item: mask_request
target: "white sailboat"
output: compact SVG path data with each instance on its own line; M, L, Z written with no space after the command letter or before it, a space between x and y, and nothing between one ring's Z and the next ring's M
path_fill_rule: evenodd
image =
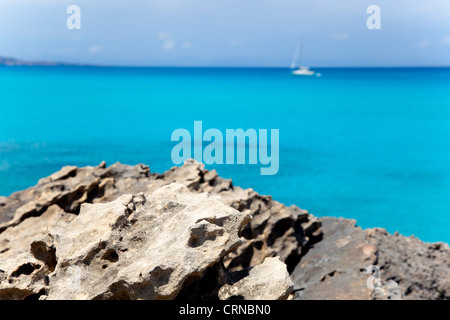
M310 70L310 69L311 68L302 66L297 69L293 70L292 73L294 75L298 75L311 76L315 75L315 71Z
M300 42L296 49L291 65L292 73L293 75L306 76L311 76L315 75L315 71L309 69L311 68L304 66L301 65L302 61L302 46L301 42ZM296 64L299 57L300 59L300 66L296 69Z

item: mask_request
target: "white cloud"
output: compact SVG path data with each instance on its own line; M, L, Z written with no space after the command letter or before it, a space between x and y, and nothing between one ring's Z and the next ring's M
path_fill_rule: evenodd
M161 31L157 36L157 38L163 42L162 46L162 50L165 51L170 51L174 49L175 47L175 41L173 40L172 39L171 33L167 31Z
M158 39L162 40L169 39L171 35L170 32L164 31L162 32L161 32L157 35Z
M165 41L164 42L162 48L165 51L169 51L174 49L175 45L175 41L171 40L167 40Z
M92 46L89 50L90 53L95 53L99 52L103 50L103 47L99 45L95 45L97 46Z
M349 35L346 33L331 33L329 36L330 38L340 41L348 39Z
M427 47L428 47L432 44L431 43L429 40L425 40L421 42L417 45L422 48Z
M450 45L450 35L446 36L439 42L439 45L446 46L446 45Z
M184 42L183 44L183 48L186 48L187 49L192 47L192 44L189 42Z

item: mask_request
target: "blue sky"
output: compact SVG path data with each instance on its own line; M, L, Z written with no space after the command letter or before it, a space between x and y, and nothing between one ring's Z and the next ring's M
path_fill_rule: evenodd
M109 65L156 66L252 66L289 67L300 37L304 42L303 58L304 64L317 67L336 66L450 66L450 1L438 0L416 1L394 0L157 0L97 1L87 0L0 0L0 56L9 56L30 60L50 60ZM81 8L81 30L68 30L66 26L67 6L75 4ZM367 7L374 4L381 8L381 30L370 30L366 27Z

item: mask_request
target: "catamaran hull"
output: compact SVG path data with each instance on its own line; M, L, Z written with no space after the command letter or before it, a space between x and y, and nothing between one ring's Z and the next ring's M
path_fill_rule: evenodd
M296 70L292 71L293 76L294 75L303 76L312 76L316 73L313 71L305 71L299 70Z

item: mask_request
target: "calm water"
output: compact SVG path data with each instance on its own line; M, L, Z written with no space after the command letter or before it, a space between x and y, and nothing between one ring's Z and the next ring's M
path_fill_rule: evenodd
M232 129L280 129L280 170L276 176L260 176L260 165L219 165L215 167L221 176L233 179L235 185L253 188L286 204L296 204L318 216L332 215L356 219L361 227L381 227L407 235L413 234L427 241L450 241L450 69L321 69L322 78L293 78L287 69L222 69L47 67L0 67L0 196L28 187L65 165L96 165L105 159L109 165L117 161L128 164L147 163L153 172L162 172L173 166L170 156L174 143L170 141L171 132L178 127L193 130L193 120L203 120L203 128Z

